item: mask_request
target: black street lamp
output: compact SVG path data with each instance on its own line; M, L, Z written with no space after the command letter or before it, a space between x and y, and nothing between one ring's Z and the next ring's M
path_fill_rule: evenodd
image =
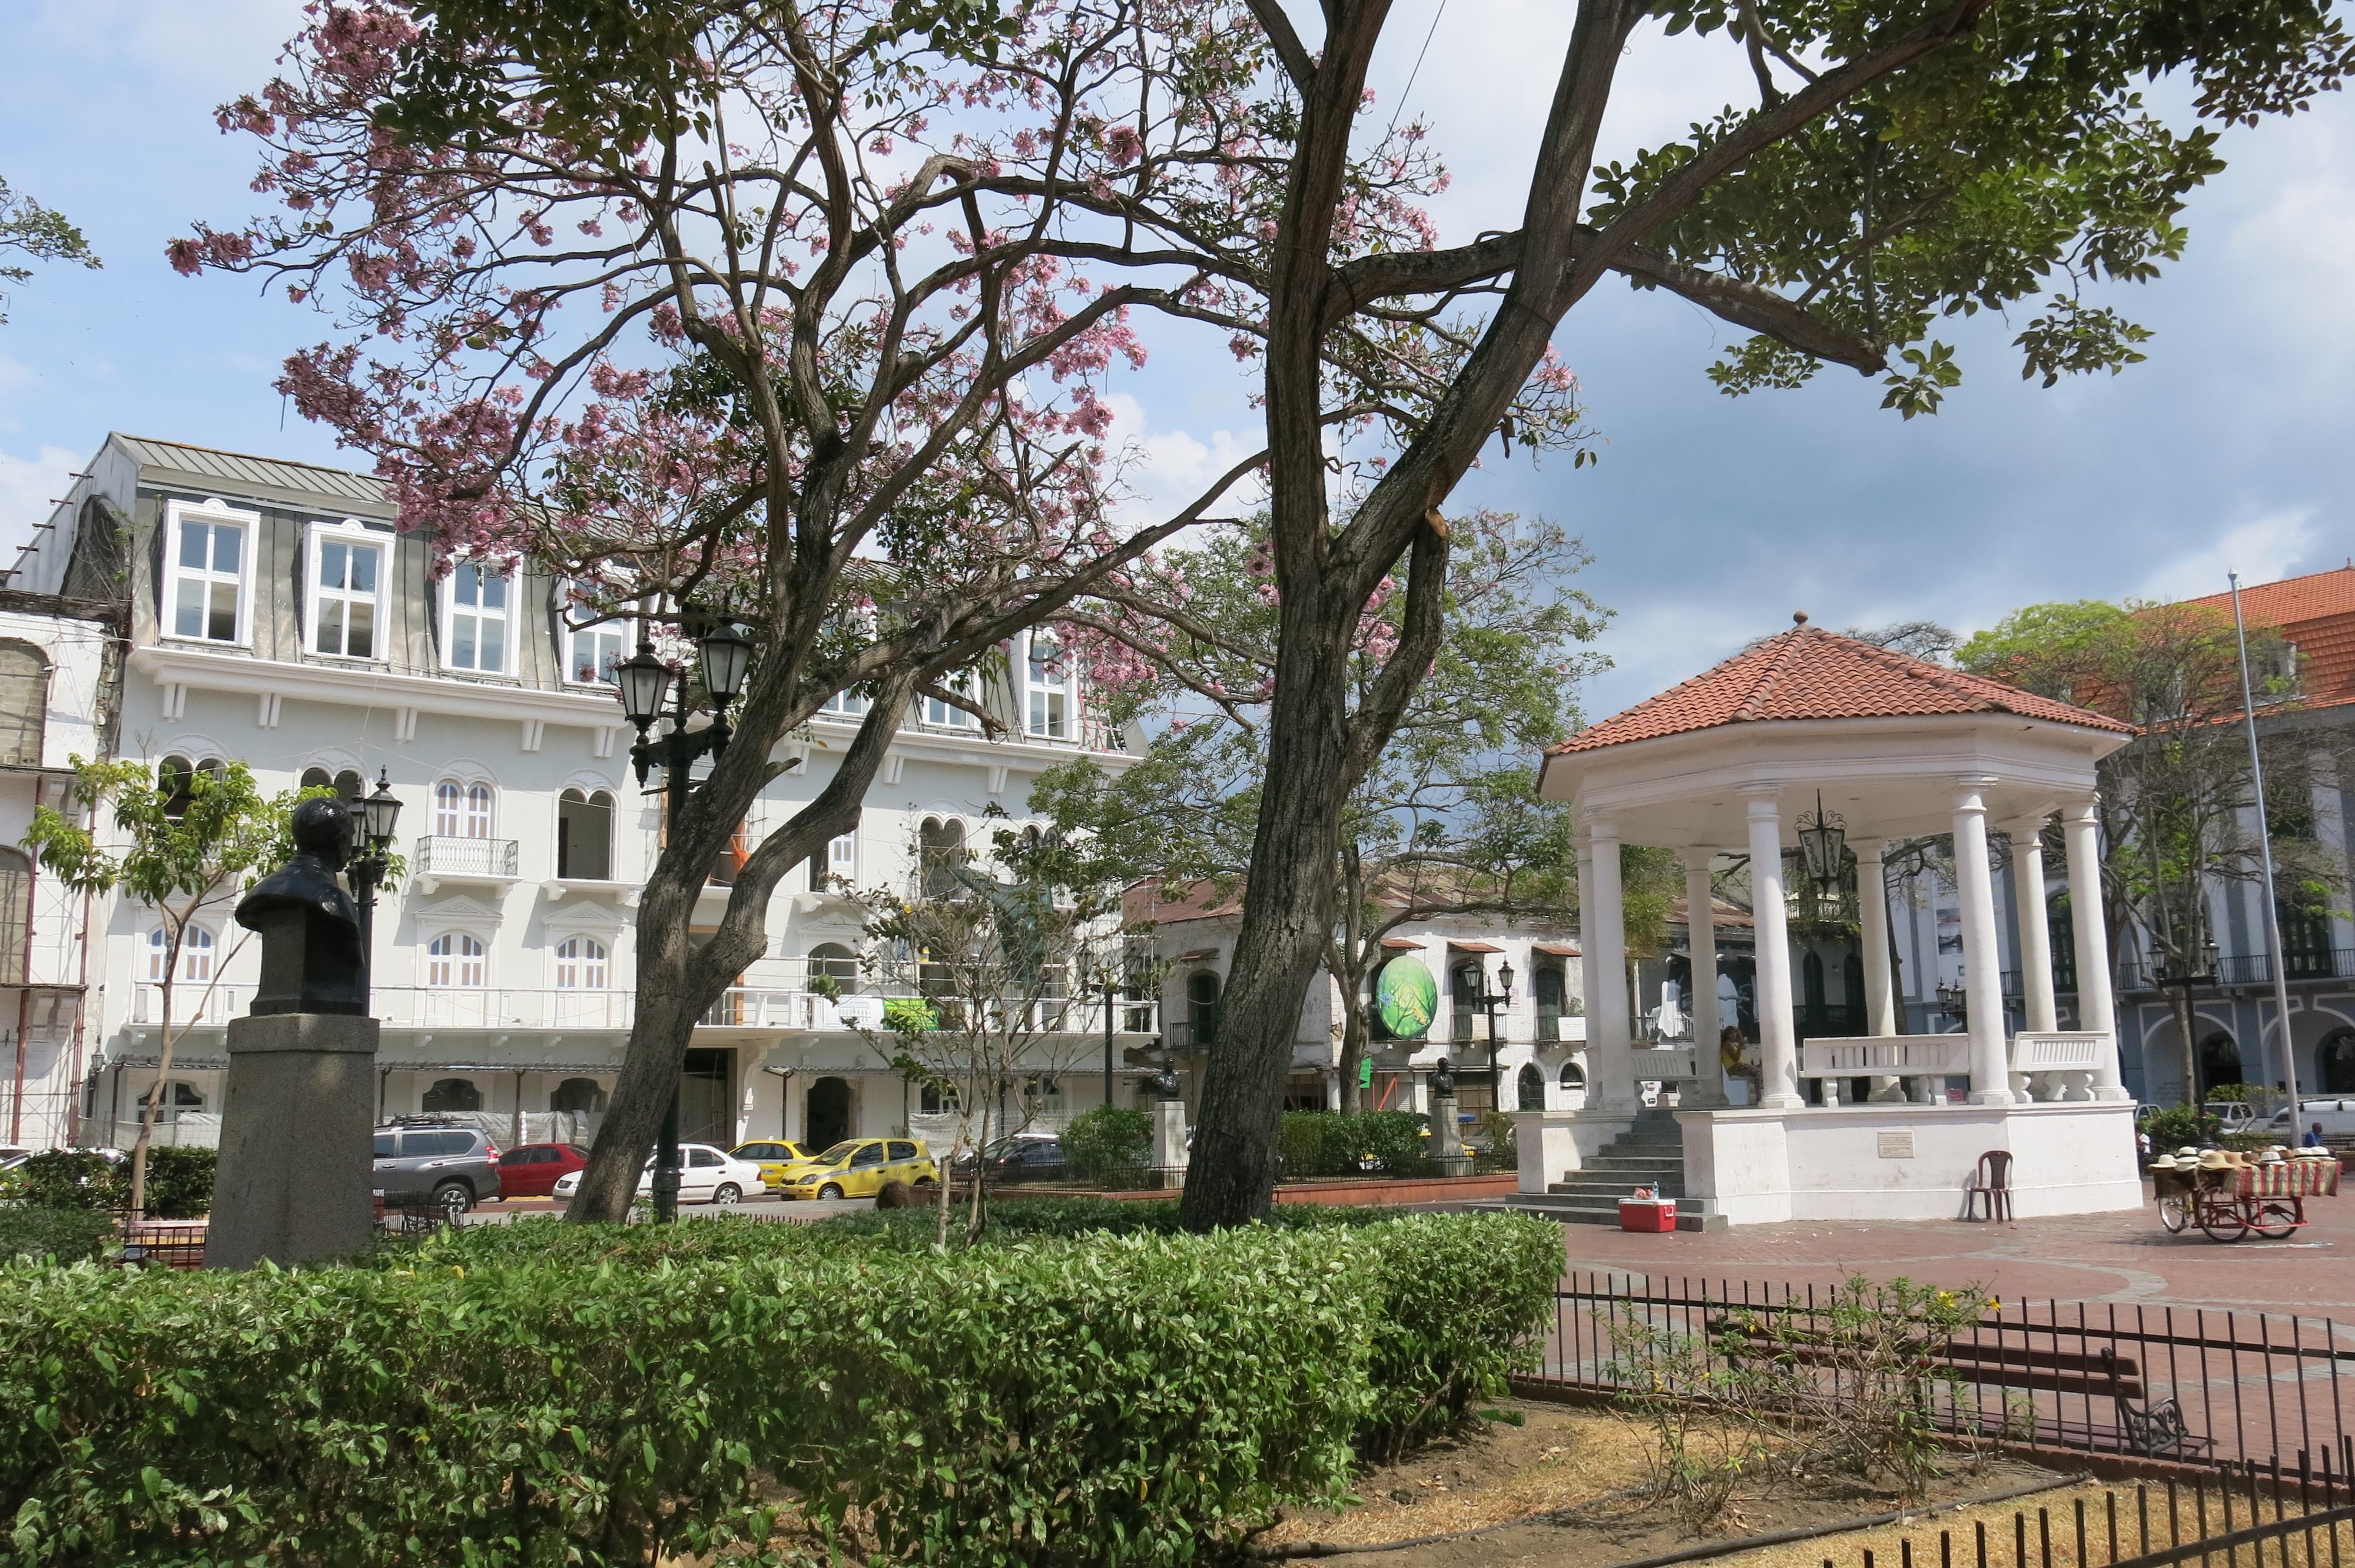
M1806 870L1821 895L1828 898L1837 892L1843 874L1846 853L1844 818L1826 810L1818 790L1816 809L1812 815L1802 814L1796 825L1796 834Z
M742 690L752 651L752 643L733 625L720 621L698 639L698 659L702 686L709 700L711 723L704 728L689 731L686 673L662 661L645 638L635 655L615 666L616 690L625 715L641 738L630 750L638 783L645 786L651 767L664 768L667 823L676 824L687 800L693 763L707 754L716 757L724 752L731 737L726 712ZM656 1146L653 1189L655 1222L676 1221L680 1174L678 1093L675 1085L666 1109ZM658 736L650 733L661 715L666 694L674 699L670 728Z
M1497 978L1501 990L1492 992L1488 988L1488 978L1484 963L1479 972L1481 991L1473 1001L1474 1006L1487 1016L1488 1065L1491 1080L1492 1104L1501 1102L1500 1086L1497 1082L1499 1037L1498 1015L1511 1006L1515 971L1508 960L1500 964Z
M1954 981L1941 980L1935 989L1939 1008L1944 1014L1960 1023L1967 1024L1967 987L1959 980Z
M361 948L361 991L364 1003L370 1001L373 916L378 890L389 868L389 856L402 803L389 789L389 769L381 768L376 791L355 804L360 838L354 845L345 868L357 904Z

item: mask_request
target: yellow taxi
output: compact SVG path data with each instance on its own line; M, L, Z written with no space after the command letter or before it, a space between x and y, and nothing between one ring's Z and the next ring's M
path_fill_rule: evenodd
M922 1140L902 1138L847 1139L805 1160L786 1165L770 1187L788 1199L864 1197L876 1195L887 1181L896 1180L918 1186L930 1186L939 1181L938 1167Z
M741 1144L731 1151L732 1158L759 1164L763 1181L771 1192L776 1192L782 1184L783 1171L787 1165L807 1163L814 1159L814 1151L806 1144L784 1140L757 1140Z

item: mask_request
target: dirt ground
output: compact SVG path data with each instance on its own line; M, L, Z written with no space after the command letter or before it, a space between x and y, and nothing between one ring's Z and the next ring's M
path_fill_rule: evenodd
M1625 1497L1646 1479L1651 1440L1644 1430L1602 1410L1530 1402L1498 1406L1523 1417L1520 1426L1491 1420L1464 1438L1437 1445L1406 1463L1372 1471L1355 1489L1362 1501L1340 1514L1303 1514L1260 1538L1270 1546L1310 1542L1366 1545L1502 1526L1476 1536L1396 1550L1319 1556L1337 1563L1398 1568L1602 1568L1684 1548L1704 1541L1667 1509ZM2053 1491L1871 1533L1889 1537L1875 1560L1897 1568L1900 1533L1912 1534L1923 1568L1935 1563L1937 1531L1955 1529L1957 1543L1969 1540L1972 1520L1985 1517L2004 1542L1998 1560L2009 1568L2010 1513L2019 1508L2052 1510L2056 1538L2073 1535L2073 1497L2099 1498L2100 1488L2072 1489L2069 1477L2013 1461L1993 1459L1979 1467L1959 1464L1931 1490L1930 1507L2049 1481ZM1892 1496L1843 1480L1805 1492L1743 1499L1714 1527L1713 1536L1728 1540L1847 1518L1867 1518L1899 1506ZM1742 1568L1817 1568L1828 1556L1851 1568L1872 1540L1842 1536L1815 1539L1717 1560ZM1531 1516L1576 1507L1577 1515L1517 1524ZM1971 1560L1958 1543L1956 1563Z

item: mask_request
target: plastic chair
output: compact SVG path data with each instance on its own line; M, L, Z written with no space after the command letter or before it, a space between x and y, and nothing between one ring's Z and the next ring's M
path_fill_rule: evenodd
M1973 1176L1966 1190L1966 1221L1977 1218L1976 1211L1981 1199L1986 1201L1987 1221L2013 1222L2010 1174L2014 1156L2007 1150L1991 1150L1980 1155Z

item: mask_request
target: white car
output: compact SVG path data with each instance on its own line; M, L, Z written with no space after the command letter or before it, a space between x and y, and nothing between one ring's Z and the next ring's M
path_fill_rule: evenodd
M764 1192L767 1188L758 1163L737 1159L714 1146L682 1143L679 1199L683 1202L707 1202L731 1206L749 1194ZM578 1192L582 1171L573 1171L558 1179L552 1195L560 1202L570 1202ZM650 1155L636 1189L641 1197L652 1195L655 1161Z

